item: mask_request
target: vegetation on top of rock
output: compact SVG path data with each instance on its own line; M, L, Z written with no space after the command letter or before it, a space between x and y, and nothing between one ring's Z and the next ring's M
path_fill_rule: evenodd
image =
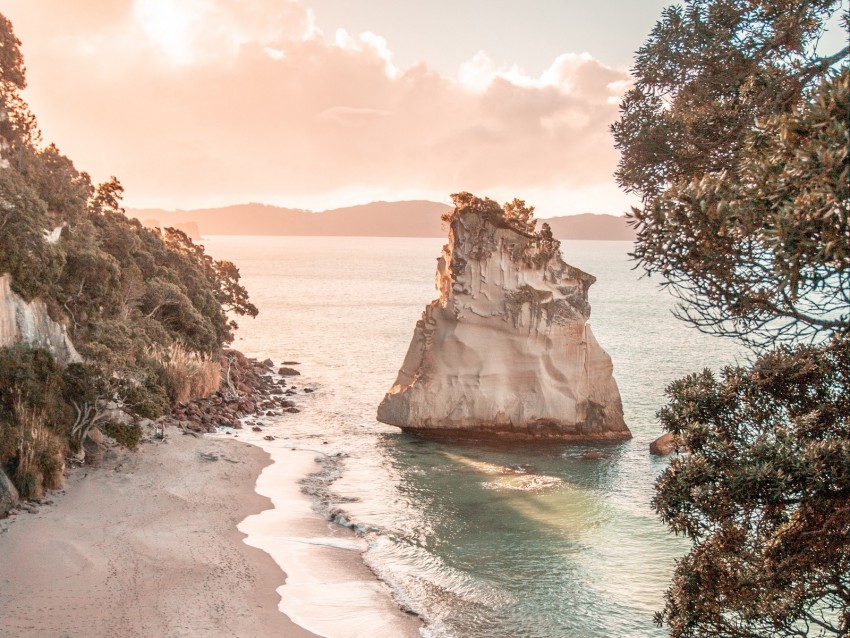
M187 386L212 393L217 387L220 348L232 341L235 323L227 313L254 316L258 313L240 282L239 270L230 262L215 260L179 230L153 231L126 217L121 206L122 187L115 177L97 186L53 145L40 146L40 132L20 92L26 85L25 72L17 38L8 19L0 15L0 258L0 274L10 273L13 290L27 300L44 299L52 319L67 326L68 334L85 361L60 369L48 351L20 346L0 349L0 466L8 466L22 496L30 496L49 486L55 450L78 450L90 429L97 424L130 444L137 436L114 418L120 412L137 417L156 417L167 411L171 402L184 399ZM191 375L217 378L199 382Z
M501 206L495 201L489 198L480 198L468 192L451 194L455 208L441 216L442 220L452 226L464 215L472 215L480 219L481 223L471 239L472 245L471 255L476 259L482 259L489 255L492 249L492 237L487 234L487 223L493 228L504 228L512 230L529 240L521 245L522 257L528 265L541 268L559 253L560 241L555 239L548 223L543 223L540 231L535 231L537 222L534 216L534 207L527 206L524 200L516 199Z
M677 381L668 387L669 404L659 413L664 427L689 454L675 458L656 483L655 509L672 530L692 537L693 549L679 562L657 623L669 626L672 637L773 637L850 635L850 404L850 225L850 45L829 53L818 48L828 18L840 16L843 28L850 31L850 16L838 0L690 0L667 9L636 58L634 88L625 96L614 132L622 157L617 176L623 187L640 195L644 204L631 213L639 231L634 256L647 272L659 274L682 302L678 314L704 331L736 337L759 353L750 366L725 368L719 380L709 370Z

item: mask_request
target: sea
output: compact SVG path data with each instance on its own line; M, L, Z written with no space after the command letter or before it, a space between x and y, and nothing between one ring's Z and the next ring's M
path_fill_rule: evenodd
M564 260L598 278L590 290L592 331L612 358L632 441L614 444L514 444L507 447L472 441L428 441L375 421L376 407L393 383L421 313L435 296L435 264L444 240L425 238L211 236L203 242L212 257L234 261L260 314L256 319L240 318L235 347L254 357L297 361L301 374L292 383L314 392L298 395L301 413L269 418L266 424L289 445L309 449L321 446L320 469L303 484L316 512L332 523L351 528L361 540L365 564L391 589L398 604L422 617L428 638L558 638L659 637L667 634L653 624L676 560L688 550L689 540L671 534L652 511L653 483L670 461L649 455L648 444L662 433L656 414L665 402L665 388L677 378L696 371L745 361L747 355L729 340L703 334L673 316L675 301L656 279L643 276L629 256L630 242L563 241Z

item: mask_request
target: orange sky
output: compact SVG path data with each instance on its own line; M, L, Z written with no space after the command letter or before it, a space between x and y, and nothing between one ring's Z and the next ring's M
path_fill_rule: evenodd
M99 181L115 173L126 187L126 205L186 208L256 201L318 210L379 199L426 198L447 201L449 193L464 189L503 200L518 196L537 206L541 216L586 212L623 213L629 202L617 189L611 175L618 159L607 128L616 117L619 98L629 81L625 63L615 69L590 54L573 51L565 34L561 53L529 72L505 61L511 50L479 51L447 71L445 33L432 33L433 49L442 53L439 65L429 65L427 49L406 65L395 60L391 34L352 33L336 28L339 19L299 0L26 0L0 0L0 10L12 21L23 44L30 86L26 94L45 136ZM577 25L573 29L601 29L603 24ZM651 26L658 13L653 7L646 21Z

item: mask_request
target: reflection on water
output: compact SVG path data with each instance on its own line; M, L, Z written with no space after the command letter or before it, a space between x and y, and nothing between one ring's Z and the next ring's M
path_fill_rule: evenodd
M618 242L564 242L566 260L598 277L590 293L595 335L612 356L633 441L610 445L536 445L516 442L508 448L475 441L426 441L374 421L375 408L401 365L416 320L433 296L433 271L441 240L376 238L215 238L206 242L211 255L236 262L261 313L257 321L243 320L236 346L255 356L300 360L303 376L294 381L316 390L299 398L302 412L275 420L275 434L286 442L326 453L325 475L313 483L317 509L360 530L369 548L364 557L373 570L396 589L399 600L428 619L430 636L551 638L555 637L664 636L652 623L675 560L686 548L684 541L669 535L650 510L652 483L667 462L648 456L648 443L661 433L653 415L663 402L663 388L678 375L733 359L729 344L692 331L669 315L670 300L631 270L626 255L630 245Z

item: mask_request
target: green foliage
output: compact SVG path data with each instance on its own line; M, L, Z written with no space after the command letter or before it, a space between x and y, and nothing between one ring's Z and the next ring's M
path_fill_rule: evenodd
M461 213L470 213L478 216L495 226L501 228L510 228L518 232L529 234L534 232L536 222L533 218L534 207L527 207L523 200L516 199L501 206L495 201L489 198L480 198L468 192L462 192L451 195L455 208L442 216L442 220L451 224Z
M471 214L497 228L508 228L531 240L523 246L523 257L529 265L541 267L554 257L559 254L560 242L554 238L549 224L544 223L540 231L535 231L537 221L534 217L534 207L527 206L524 200L516 199L501 206L490 198L480 198L468 192L462 192L451 195L455 208L442 216L443 221L452 224L463 214ZM479 257L489 254L487 246L489 239L483 235L484 226L482 222L479 229L478 236L472 240L475 245L473 255Z
M20 345L0 348L0 418L12 418L16 403L20 401L25 405L43 410L52 409L54 404L62 390L61 371L52 356L47 350Z
M0 348L0 463L14 470L26 495L56 484L56 468L65 445L77 448L93 426L113 431L116 438L133 446L138 440L138 428L110 423L111 410L118 408L136 417L156 418L168 410L170 381L161 356L179 345L191 360L215 362L222 347L232 341L236 325L229 314L256 316L257 308L251 304L236 267L228 261L216 261L183 233L168 228L164 235L126 217L120 202L124 190L115 176L97 186L53 145L41 148L35 120L19 93L26 85L23 59L10 22L0 15L0 247L0 274L11 273L13 290L27 300L43 299L53 319L67 326L70 337L86 362L70 364L63 372L47 351L23 347ZM202 384L204 388L217 381L209 364Z
M841 9L838 0L690 0L665 12L636 58L634 87L622 101L622 119L612 128L622 155L617 177L623 187L642 196L642 207L632 211L638 234L634 256L647 272L660 274L681 302L678 314L704 331L737 337L762 353L750 366L725 368L719 381L709 370L680 380L668 387L669 404L659 413L663 424L689 454L674 460L657 482L654 507L671 529L694 539L693 549L679 562L658 622L669 626L673 637L850 636L850 323L850 51L850 46L822 57L815 51L827 18Z
M654 507L672 530L689 535L696 543L691 552L678 563L665 610L657 619L671 627L671 636L846 636L850 630L850 394L850 343L836 340L825 346L783 347L758 359L751 368L726 367L719 381L709 370L677 381L668 388L669 403L660 413L663 424L691 454L676 458L658 481Z
M38 136L35 121L20 95L20 91L26 88L25 70L22 55L20 51L20 42L15 35L10 21L4 16L0 14L0 110L6 115L0 118L0 135L13 149L19 144L31 144Z
M850 330L850 306L846 292L850 286L848 216L850 212L850 116L850 46L823 58L814 53L826 18L840 8L837 0L807 0L791 3L784 0L691 0L683 7L668 8L635 61L635 86L622 101L622 119L612 128L622 157L617 175L620 184L643 197L643 207L631 213L638 230L635 257L648 272L661 274L682 301L680 314L703 330L737 336L762 347L776 340L819 339Z
M9 273L13 276L12 285L14 290L27 300L49 293L51 282L55 281L61 271L63 255L45 241L43 230L50 225L46 206L37 193L20 173L10 168L0 171L0 274Z
M122 423L115 421L106 421L100 426L103 433L113 438L119 444L129 449L136 449L141 440L142 434L141 428L136 424L132 423L128 424Z

